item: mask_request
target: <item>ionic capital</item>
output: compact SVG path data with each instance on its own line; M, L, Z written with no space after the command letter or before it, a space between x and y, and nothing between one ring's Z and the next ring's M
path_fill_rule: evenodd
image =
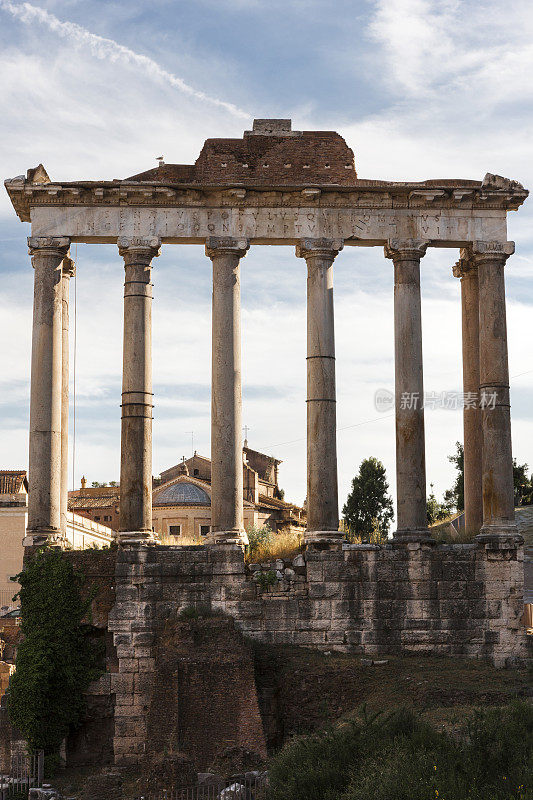
M28 246L30 255L35 256L39 254L53 256L63 259L67 255L70 245L70 238L66 237L28 237Z
M395 239L389 239L384 249L385 257L397 261L406 260L413 261L420 260L426 253L429 242L425 240L417 239Z
M344 240L339 238L335 239L319 238L306 238L301 240L296 246L296 257L307 259L314 258L319 258L333 261L337 255L344 246Z
M504 242L496 241L484 242L486 241L473 241L471 247L472 258L477 265L487 262L492 262L496 261L505 264L507 258L515 252L515 244L511 241Z
M117 241L119 253L124 259L125 266L136 265L150 266L152 259L159 256L161 251L161 239L158 237L142 238L134 237L119 237Z
M473 258L472 251L468 248L461 248L459 260L453 265L452 270L453 276L460 279L473 276L477 274L477 265Z
M75 272L75 263L68 255L64 257L62 264L62 273L63 277L67 277L69 278L74 276Z
M211 260L217 257L228 255L234 256L240 259L245 256L250 246L249 240L245 238L239 239L232 237L220 237L216 236L206 238L205 253Z

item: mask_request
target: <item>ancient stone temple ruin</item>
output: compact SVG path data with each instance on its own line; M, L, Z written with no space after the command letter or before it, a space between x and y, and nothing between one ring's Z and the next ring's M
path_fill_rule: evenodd
M35 275L31 387L28 548L60 538L67 503L68 347L68 305L71 243L115 243L125 267L119 546L113 580L117 596L103 623L113 633L118 672L110 668L98 689L114 699L110 749L116 762L136 761L145 752L160 638L171 613L201 602L228 613L243 632L265 641L374 653L420 651L486 657L501 665L526 658L526 635L519 622L523 609L523 553L514 518L504 267L515 246L507 240L506 212L518 209L529 193L517 182L488 173L482 181L446 179L399 183L358 178L352 151L337 132L293 131L289 120L257 120L241 139L207 139L194 165L165 164L123 180L58 182L50 179L42 165L5 183L19 219L32 224L29 244ZM241 411L240 264L250 247L290 245L307 264L307 551L291 565L277 564L277 585L265 590L244 565ZM174 244L202 245L213 266L212 358L212 532L206 546L187 548L154 546L152 532L152 386L151 353L152 263L162 247ZM340 249L347 247L383 247L394 276L397 526L392 542L383 546L346 544L339 529L337 494L333 266ZM420 264L429 246L452 249L453 274L461 280L465 409L464 428L466 527L475 537L471 544L436 546L427 528L423 390Z

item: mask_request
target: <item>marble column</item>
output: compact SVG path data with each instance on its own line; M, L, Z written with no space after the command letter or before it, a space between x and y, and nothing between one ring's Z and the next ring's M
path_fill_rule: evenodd
M395 540L412 541L433 541L430 536L427 523L425 453L424 403L420 278L420 262L427 249L427 241L409 239L405 240L393 239L385 246L385 255L393 261L394 269L395 385L396 445L397 515L397 529L394 533Z
M120 237L118 241L119 252L125 264L123 363L120 496L119 539L121 543L140 543L153 540L152 525L152 412L153 404L152 381L152 287L151 279L152 259L159 255L161 242L158 238L130 238Z
M68 494L68 475L69 469L68 456L69 448L68 444L69 430L69 301L70 279L74 274L75 268L74 262L67 255L62 262L62 387L61 410L61 535L65 539L67 530Z
M307 546L326 547L337 544L344 538L339 529L336 437L336 403L333 274L333 261L343 246L343 239L304 239L297 245L296 255L306 260L308 276L307 281L307 528L305 539Z
M504 269L507 258L514 252L514 242L489 242L475 241L472 246L472 257L479 273L480 395L483 443L482 454L483 523L478 539L518 537L514 514L514 491L511 440L510 403L506 318Z
M482 438L480 398L479 325L479 285L477 268L468 249L462 249L459 260L453 269L453 275L461 280L462 332L463 393L464 467L464 499L465 529L469 534L479 534L483 520L482 479Z
M61 537L61 427L62 405L62 317L63 289L61 264L68 252L70 241L67 237L29 237L28 244L34 270L34 293L30 408L28 522L24 545L32 547L56 541Z
M212 532L209 538L209 543L246 545L248 541L244 527L243 506L242 403L240 261L245 255L249 247L249 240L226 237L209 237L206 242L206 255L212 260L213 276L212 321L212 394L211 417L211 477L212 495L211 500Z

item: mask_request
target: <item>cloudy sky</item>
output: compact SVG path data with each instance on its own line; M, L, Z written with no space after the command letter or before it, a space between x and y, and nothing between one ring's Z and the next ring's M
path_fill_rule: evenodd
M193 163L206 137L240 137L255 117L292 117L294 129L337 129L354 150L358 177L400 180L436 178L481 178L490 171L533 185L533 5L530 0L270 0L37 0L34 4L0 0L0 170L3 178L14 177L42 161L53 180L114 179L152 168L161 153L169 163ZM301 503L305 495L305 264L288 248L256 247L242 263L244 410L250 445L282 458L281 480L289 499ZM393 385L392 265L378 248L346 248L335 262L340 498L342 503L361 460L373 454L383 460L394 489L394 418L374 409L374 391ZM154 475L173 464L194 449L209 455L210 361L210 264L200 247L166 246L154 265ZM89 481L119 478L122 283L124 268L114 246L76 247L76 453L74 485L84 473ZM2 350L0 381L0 468L26 468L33 275L25 244L30 227L18 221L5 193L0 193L0 331ZM533 359L530 336L533 307L533 204L509 215L509 236L518 246L507 267L508 317L515 456L533 468ZM456 250L429 250L422 267L425 386L429 392L461 389L460 299L458 282L450 274ZM427 473L438 495L451 485L454 470L446 458L462 435L461 411L426 411Z

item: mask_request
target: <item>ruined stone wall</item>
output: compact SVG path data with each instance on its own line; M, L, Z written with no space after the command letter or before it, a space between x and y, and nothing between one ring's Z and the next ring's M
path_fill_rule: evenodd
M116 572L117 601L109 620L118 658L118 673L110 675L110 691L116 695L114 752L117 763L135 763L146 755L149 737L147 727L158 670L158 646L168 619L191 607L208 607L233 617L238 628L252 638L266 642L357 652L362 654L425 653L485 658L499 666L514 665L528 659L527 637L520 620L523 610L523 549L504 544L427 546L413 543L400 546L347 545L337 552L310 552L287 565L282 562L246 569L240 549L227 547L155 547L127 548L118 550ZM268 587L261 574L276 578Z
M522 548L503 543L430 546L412 543L399 545L344 545L342 551L308 552L288 562L245 566L239 547L206 547L145 546L66 554L87 577L86 591L95 593L89 620L96 637L105 642L105 674L89 688L86 720L66 744L69 764L134 764L168 748L195 761L201 756L200 738L205 738L205 759L213 760L220 754L215 746L240 747L262 757L264 747L250 657L240 633L258 641L354 652L366 655L425 653L484 658L501 667L526 662L531 641L522 625L524 576ZM212 635L197 640L183 621L182 611L193 608L201 613L221 612L235 620L205 619ZM203 720L195 729L191 722L193 718Z
M66 551L65 557L72 561L75 569L83 575L85 579L82 590L84 597L91 599L90 609L85 622L91 626L95 645L102 650L102 669L106 671L99 680L91 684L86 694L86 708L81 726L68 737L66 744L66 757L69 766L101 765L112 764L114 760L113 742L115 733L115 698L110 689L110 676L118 670L118 661L112 635L108 628L109 615L116 601L115 589L116 551L90 549L83 551Z

